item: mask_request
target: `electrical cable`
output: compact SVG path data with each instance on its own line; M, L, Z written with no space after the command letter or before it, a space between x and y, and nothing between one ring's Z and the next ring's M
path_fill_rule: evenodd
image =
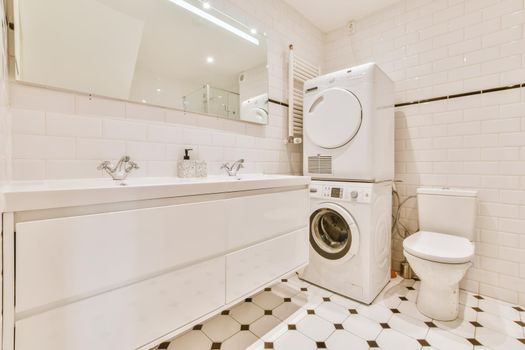
M402 202L399 195L399 193L395 190L393 188L392 192L397 204L395 211L392 215L392 223L391 232L393 235L396 234L402 239L406 238L411 233L408 229L400 220L400 215L401 209L410 199L414 199L417 197L414 195L406 197ZM402 235L399 228L401 227L403 230Z

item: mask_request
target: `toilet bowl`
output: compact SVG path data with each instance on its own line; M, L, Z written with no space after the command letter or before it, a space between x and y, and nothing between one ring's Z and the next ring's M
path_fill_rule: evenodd
M419 188L417 192L418 204L418 215L420 230L403 241L404 254L408 262L421 281L416 304L419 311L429 318L445 321L455 320L459 312L459 283L471 265L475 249L473 242L475 232L476 202L477 192L473 191L444 188Z
M417 301L417 306L420 312L433 319L447 321L456 319L459 312L459 282L465 275L468 269L472 265L471 261L474 255L474 245L465 238L450 235L431 232L420 231L404 240L404 254L411 267L420 278L420 284Z

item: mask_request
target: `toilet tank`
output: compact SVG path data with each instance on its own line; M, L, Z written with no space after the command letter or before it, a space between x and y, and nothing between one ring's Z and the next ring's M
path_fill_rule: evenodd
M449 188L417 188L418 213L419 225L421 231L429 231L460 236L464 237L471 241L475 239L475 222L477 210L477 191Z

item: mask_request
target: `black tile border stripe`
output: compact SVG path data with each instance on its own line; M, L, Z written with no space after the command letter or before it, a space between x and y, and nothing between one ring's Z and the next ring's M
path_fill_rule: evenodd
M282 106L287 107L289 107L289 104L287 103L272 99L269 99L269 102L272 103Z
M400 107L412 105L425 103L443 100L447 100L457 98L469 96L489 93L501 91L505 90L516 89L525 87L525 83L520 83L522 84L518 84L493 88L486 89L467 92L438 97L419 100L414 101L395 104L395 107Z
M395 104L395 107L402 107L411 105L418 104L433 102L442 100L446 100L469 96L489 93L507 90L514 89L523 88L525 87L525 83L486 89L473 91L468 92L430 98L419 100ZM289 107L289 104L284 102L273 99L269 99L269 102L285 107Z

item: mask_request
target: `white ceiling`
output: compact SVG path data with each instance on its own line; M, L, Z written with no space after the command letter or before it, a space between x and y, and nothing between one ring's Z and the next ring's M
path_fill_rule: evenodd
M399 0L310 0L284 0L321 30L325 33L341 27L351 20L357 20L399 1Z

